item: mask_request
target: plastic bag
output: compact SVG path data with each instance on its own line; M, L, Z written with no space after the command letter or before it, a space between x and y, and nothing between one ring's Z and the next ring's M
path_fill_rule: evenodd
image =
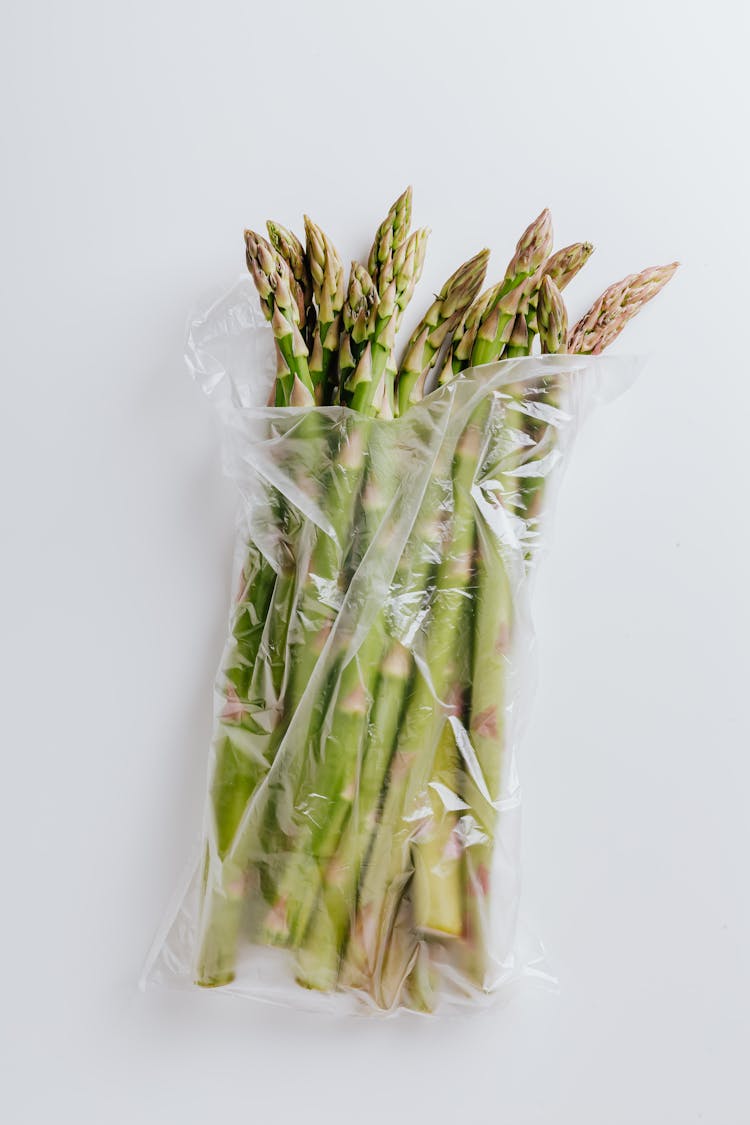
M207 811L199 860L155 944L145 976L152 983L212 985L259 998L354 1009L433 1011L490 998L525 969L518 947L520 795L515 756L530 696L532 632L529 595L541 519L547 513L577 426L593 403L619 392L635 372L633 360L562 355L511 359L466 372L394 421L372 420L340 407L301 409L262 407L273 380L272 340L246 280L192 324L187 362L218 407L223 429L225 470L239 487L240 508L229 635L216 686L216 726L209 767Z

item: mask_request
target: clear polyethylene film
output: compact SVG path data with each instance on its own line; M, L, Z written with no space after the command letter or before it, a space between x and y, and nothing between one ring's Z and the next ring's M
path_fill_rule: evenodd
M342 407L294 409L261 406L274 379L270 333L254 309L251 283L243 282L192 323L187 360L221 417L226 471L239 487L240 504L228 638L217 679L215 732L210 754L206 816L198 864L156 942L144 977L148 982L197 985L295 1004L361 1010L432 1012L488 1000L526 968L518 943L520 799L515 753L530 699L530 581L551 502L577 426L593 403L613 397L634 375L633 360L562 355L513 359L469 370L394 421L371 420Z

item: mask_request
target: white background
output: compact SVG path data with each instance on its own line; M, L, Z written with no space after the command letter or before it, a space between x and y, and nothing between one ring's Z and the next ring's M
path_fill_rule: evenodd
M750 1120L747 1070L750 1024L748 635L748 155L744 3L443 3L304 3L15 1L4 4L0 67L4 168L0 190L2 314L2 823L0 1109L11 1125L62 1123L489 1121L575 1125L742 1125ZM434 229L421 301L466 254L489 242L501 271L518 234L545 204L554 210L558 245L588 236L599 249L570 295L577 311L607 283L638 267L680 257L683 271L617 345L652 356L639 385L596 418L580 440L561 497L552 552L540 577L536 607L542 675L524 752L526 913L545 940L561 994L528 991L488 1015L446 1024L411 1020L341 1023L219 996L136 992L142 961L200 826L214 669L220 653L229 582L233 495L220 473L214 418L182 366L185 318L205 293L230 285L243 267L242 229L271 216L296 226L308 209L349 256L365 252L373 226L406 182L415 185L415 220Z

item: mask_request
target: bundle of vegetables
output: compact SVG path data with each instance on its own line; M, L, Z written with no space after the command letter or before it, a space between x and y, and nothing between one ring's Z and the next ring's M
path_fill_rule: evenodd
M412 195L408 188L379 225L366 266L353 261L348 276L329 237L306 217L305 244L279 224L268 222L268 238L246 231L247 263L276 343L277 373L267 424L267 506L275 537L271 556L250 541L232 620L232 636L219 685L224 699L214 746L197 973L198 984L217 987L234 979L239 945L266 944L292 950L299 984L323 991L356 989L381 1007L433 1008L441 980L461 989L492 987L491 908L494 856L504 783L508 673L515 632L515 591L529 563L547 475L563 421L566 390L575 364L562 357L598 355L671 277L677 264L645 270L614 284L570 330L562 291L588 260L592 245L579 242L553 253L550 212L545 211L525 230L500 281L482 291L490 253L482 249L448 277L397 358L397 331L422 272L428 231L411 231ZM542 358L531 360L537 337Z

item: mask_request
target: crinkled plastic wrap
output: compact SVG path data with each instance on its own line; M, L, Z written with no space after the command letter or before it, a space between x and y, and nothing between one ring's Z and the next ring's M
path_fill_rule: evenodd
M233 602L226 645L216 686L216 726L210 757L204 836L197 864L155 944L145 976L149 982L211 986L262 999L343 1009L430 1012L485 1001L529 967L518 945L520 795L515 755L531 692L529 589L540 533L576 428L591 404L620 391L635 371L631 360L571 356L521 357L467 371L394 421L371 420L344 408L272 408L263 406L273 379L273 345L247 280L191 325L188 362L220 413L226 469L240 495Z

